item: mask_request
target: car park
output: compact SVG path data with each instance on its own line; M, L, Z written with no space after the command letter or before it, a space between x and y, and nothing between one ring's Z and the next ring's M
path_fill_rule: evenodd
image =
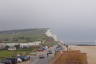
M0 60L0 64L15 64L20 63L24 61L30 60L30 56L16 56L18 57L13 57L5 58Z
M5 59L3 59L3 61L2 59L0 63L7 64L12 64L11 60Z

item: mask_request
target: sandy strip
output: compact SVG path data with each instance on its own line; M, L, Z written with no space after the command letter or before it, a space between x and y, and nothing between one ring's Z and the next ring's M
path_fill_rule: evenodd
M96 64L96 46L71 46L71 49L77 50L81 50L81 52L87 53L88 60L88 64Z

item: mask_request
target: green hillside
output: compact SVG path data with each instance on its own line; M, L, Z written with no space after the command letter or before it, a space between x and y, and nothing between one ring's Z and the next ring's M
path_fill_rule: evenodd
M15 30L1 31L0 34L0 42L10 43L11 41L11 43L14 42L14 43L17 42L22 42L22 43L26 42L30 42L40 40L46 39L47 37L45 34L45 32L49 29L47 28L40 28L38 29L29 29Z

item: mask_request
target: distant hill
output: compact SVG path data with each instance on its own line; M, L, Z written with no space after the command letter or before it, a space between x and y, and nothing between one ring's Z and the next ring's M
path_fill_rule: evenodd
M1 31L0 30L0 34L7 34L20 33L28 33L37 34L41 34L46 32L49 28L36 28L34 29L25 29L13 30Z
M26 29L12 30L4 31L0 31L0 42L25 42L34 41L41 40L47 37L46 36L45 34L46 32L49 28L37 28L35 29Z

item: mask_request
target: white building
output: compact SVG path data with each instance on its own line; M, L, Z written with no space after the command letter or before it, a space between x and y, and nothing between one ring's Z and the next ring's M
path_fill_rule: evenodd
M19 43L5 43L6 46L12 47L16 45L19 45Z
M35 41L35 42L23 43L0 43L0 49L3 49L4 47L9 46L9 49L12 49L14 46L19 45L20 45L21 48L25 47L36 46L40 45L41 43L41 41ZM14 49L15 49L15 48L14 47Z
M5 43L0 43L0 49L6 48L5 47Z
M35 42L23 43L19 43L21 48L25 47L36 46L40 45L41 43L41 41L35 41Z
M16 47L9 47L8 50L16 50Z

